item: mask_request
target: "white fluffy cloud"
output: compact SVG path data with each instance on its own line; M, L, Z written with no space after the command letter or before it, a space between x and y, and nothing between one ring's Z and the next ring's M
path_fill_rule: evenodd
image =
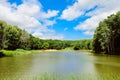
M52 33L46 34L40 33L39 31L32 34L35 35L33 36L39 37L43 39L59 39L57 40L63 39L64 36L59 34Z
M61 19L64 19L70 21L75 19L79 17L84 14L85 11L90 9L97 5L98 4L97 1L102 1L100 0L95 1L97 0L78 0L71 6L69 6L62 12Z
M104 13L92 16L92 17L88 19L84 22L82 23L80 23L73 29L78 30L82 30L86 32L83 32L87 35L93 35L94 31L98 25L100 21L101 21L107 17L107 16L111 14L111 13L104 12Z
M49 10L46 12L45 13L42 9L42 5L36 0L23 0L23 3L19 5L16 5L16 3L11 4L8 2L6 1L8 0L0 0L0 20L5 20L7 23L17 25L21 27L19 28L25 29L30 33L34 33L38 31L39 29L39 33L42 33L43 35L43 37L39 37L41 38L45 38L44 37L47 39L46 35L47 36L49 36L45 34L48 32L50 33L47 33L52 35L54 31L54 35L55 33L55 31L51 29L48 28L48 26L51 26L55 24L57 22L54 20L49 20L49 18L54 17L58 15L59 11L55 10ZM56 37L53 35L54 36L50 38L52 38Z
M38 19L35 19L34 15L38 13L40 9L40 6L36 5L37 4L29 5L32 4L28 2L24 2L23 4L17 6L16 4L11 4L4 0L3 0L1 1L0 2L0 12L1 10L0 15L0 19L3 20L7 21L8 23L18 25L22 27L22 28L31 27L36 27L42 24L37 20Z
M40 18L50 18L58 15L59 11L55 10L48 10L47 13L42 12L40 16Z
M84 34L89 35L93 35L94 30L95 30L99 23L101 21L106 18L110 15L117 12L118 11L120 11L120 1L118 0L108 0L110 1L104 0L78 0L71 6L69 6L62 12L61 19L64 19L69 21L73 20L77 18L79 18L84 14L86 16L90 16L90 18L89 18L85 21L81 23L81 22L73 29L77 30L83 30L84 32ZM98 8L92 11L90 11L87 13L85 12L95 7L96 5L97 7Z
M83 14L83 12L79 10L75 7L73 6L74 7L69 7L65 10L62 12L61 19L65 19L69 21L74 19L78 17Z

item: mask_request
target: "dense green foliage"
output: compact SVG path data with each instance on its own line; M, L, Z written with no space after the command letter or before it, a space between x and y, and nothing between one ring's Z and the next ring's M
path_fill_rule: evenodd
M4 29L7 25L4 21L0 21L0 49L3 49L4 43Z
M77 41L67 40L43 40L35 37L30 34L29 34L24 30L20 29L18 26L10 25L3 21L0 21L0 49L13 50L20 49L31 50L42 49L46 50L44 49L54 49L59 50L64 49L70 47L71 49L71 47L75 50L88 49L88 50L92 49L91 42L92 44L92 40L81 40Z
M100 53L103 52L109 54L120 54L119 51L120 53L120 41L119 43L120 39L120 13L119 11L116 15L112 14L114 15L108 16L108 18L103 21L99 23L99 25L96 30L94 35L93 44L93 49L96 53Z
M74 50L81 50L82 49L87 50L91 50L92 48L92 40L79 40L81 41L76 41L75 45L74 46Z

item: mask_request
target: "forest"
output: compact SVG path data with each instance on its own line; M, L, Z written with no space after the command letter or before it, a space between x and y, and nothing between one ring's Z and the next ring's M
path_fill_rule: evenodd
M84 50L82 49L87 50L85 49L90 50L92 49L92 39L80 40L73 41L71 40L51 40L53 39L45 40L41 39L33 36L26 31L22 29L21 30L18 26L12 25L7 24L5 21L0 21L0 49L11 50L21 49L30 50L39 50L44 49L42 50L49 49L55 49L59 50L67 48L69 48L69 47L75 50L82 50L80 49Z

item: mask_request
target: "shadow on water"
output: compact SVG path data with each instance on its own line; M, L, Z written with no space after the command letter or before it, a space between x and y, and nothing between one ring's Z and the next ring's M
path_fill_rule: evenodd
M6 57L5 56L3 53L3 52L0 51L0 58L2 57Z
M24 77L31 77L35 76L33 72L32 74L30 71L31 70L33 65L32 56L26 55L28 56L24 55L26 56L20 56L6 57L0 58L0 80L4 79L2 80L6 79L5 80L11 79L10 80L14 79L13 80L16 78L19 78L17 79Z
M97 74L100 78L102 80L120 80L120 56L115 56L109 55L111 56L96 56L96 60L94 62L94 69L96 70Z

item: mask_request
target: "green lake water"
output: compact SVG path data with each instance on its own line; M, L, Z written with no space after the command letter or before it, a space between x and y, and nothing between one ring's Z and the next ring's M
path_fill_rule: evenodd
M62 79L63 77L78 76L86 77L89 76L97 76L101 77L101 75L106 75L103 77L112 77L114 78L110 80L116 80L116 76L117 77L118 77L117 79L120 80L119 76L120 74L120 56L101 56L95 55L97 56L92 55L88 52L43 52L39 53L26 55L23 55L11 57L8 57L0 58L0 80L28 80L32 79L35 80L35 78L46 74L48 75L50 74L54 74L60 77L61 77L62 80L67 80L65 79L66 78Z

